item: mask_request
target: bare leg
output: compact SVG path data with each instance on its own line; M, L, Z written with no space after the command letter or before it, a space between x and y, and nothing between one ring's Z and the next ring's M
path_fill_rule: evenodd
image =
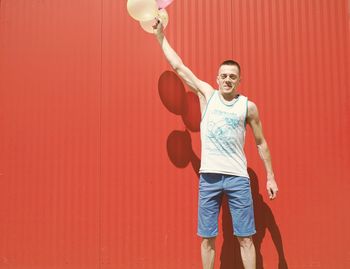
M245 269L256 269L256 254L255 249L251 235L250 237L237 237L240 244L241 255L243 263Z
M212 269L214 268L215 252L215 237L211 238L202 238L201 249L201 253L203 269Z

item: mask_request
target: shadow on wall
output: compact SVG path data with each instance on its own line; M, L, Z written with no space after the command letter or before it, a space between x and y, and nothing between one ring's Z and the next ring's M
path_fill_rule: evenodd
M251 187L253 199L254 207L255 223L257 232L253 237L256 250L256 269L263 269L263 258L261 254L261 246L267 230L269 231L278 255L279 259L278 269L286 269L288 268L284 253L281 234L272 212L268 204L264 202L262 194L260 194L258 180L256 173L249 167L248 171L251 182ZM225 198L222 207L222 227L224 240L222 247L220 260L221 262L220 269L237 268L243 269L243 266L240 254L239 243L233 236L232 220L226 199Z
M200 158L193 152L191 138L191 132L199 132L201 119L199 99L194 93L185 91L185 88L182 82L174 72L170 71L166 71L159 77L158 88L160 98L164 106L172 113L182 117L183 122L186 127L186 131L175 130L170 133L167 140L167 150L170 161L178 168L185 168L190 162L195 173L199 176L198 172L200 167ZM247 168L250 178L254 207L255 221L257 233L254 236L254 244L256 249L257 259L257 269L263 268L263 258L261 254L261 245L267 229L270 233L279 258L278 269L284 269L288 268L284 253L281 234L278 227L272 212L268 205L264 202L263 197L260 193L257 175L251 168ZM226 198L224 197L222 205L222 225L224 239L221 252L220 261L220 269L237 268L243 268L238 240L234 239L233 232L232 221Z

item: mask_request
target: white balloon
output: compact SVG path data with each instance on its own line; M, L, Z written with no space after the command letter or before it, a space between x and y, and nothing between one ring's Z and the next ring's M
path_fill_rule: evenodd
M140 24L141 26L145 31L149 33L153 33L153 27L151 27L157 23L156 19L151 19L153 20L144 21L140 21ZM164 29L167 25L169 20L168 15L168 14L165 9L160 9L156 17L158 18L162 21Z
M127 9L130 16L134 19L140 21L147 21L152 19L156 17L158 9L157 4L155 0L128 0L127 5Z

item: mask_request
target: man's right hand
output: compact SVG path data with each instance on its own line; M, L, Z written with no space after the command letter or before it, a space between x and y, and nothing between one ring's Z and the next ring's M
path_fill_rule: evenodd
M162 37L164 35L163 31L164 27L162 21L161 22L160 18L154 18L156 19L156 23L152 26L153 28L153 33L158 37Z

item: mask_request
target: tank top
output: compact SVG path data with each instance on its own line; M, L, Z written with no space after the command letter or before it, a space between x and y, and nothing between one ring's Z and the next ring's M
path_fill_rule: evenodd
M230 104L224 103L216 89L209 100L203 113L200 127L201 133L201 146L202 144L200 173L218 173L239 176L249 177L247 171L247 164L244 149L246 126L246 121L248 105L248 98L242 95L237 96Z

